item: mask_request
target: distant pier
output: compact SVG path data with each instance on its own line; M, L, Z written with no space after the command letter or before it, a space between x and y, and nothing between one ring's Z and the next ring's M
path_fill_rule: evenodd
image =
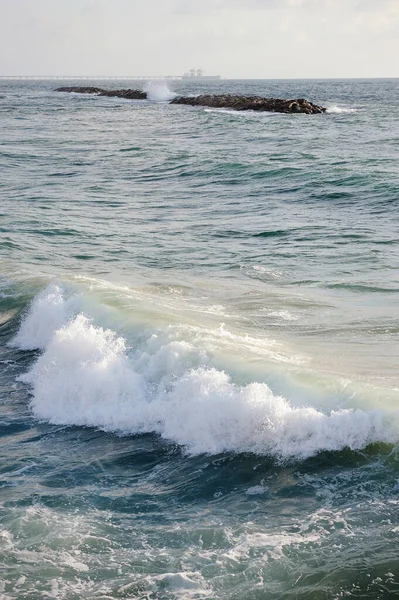
M86 76L78 75L63 76L49 75L0 75L0 79L5 80L152 80L157 79L176 80L180 80L184 79L184 76L166 75L157 75L149 76L139 75L111 76L107 75L97 76L90 75Z

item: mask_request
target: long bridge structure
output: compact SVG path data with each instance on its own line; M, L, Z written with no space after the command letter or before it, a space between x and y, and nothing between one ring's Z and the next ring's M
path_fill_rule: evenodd
M183 76L168 75L148 76L127 75L123 76L122 75L118 76L100 75L96 76L90 75L72 75L68 76L64 75L0 75L0 79L19 80L142 80L169 79L179 80L183 79Z

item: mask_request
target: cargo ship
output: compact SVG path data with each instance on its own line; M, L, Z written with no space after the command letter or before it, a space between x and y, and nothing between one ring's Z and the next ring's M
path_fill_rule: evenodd
M198 81L209 81L220 80L222 76L218 75L204 75L204 71L201 69L191 69L189 72L185 73L182 77L183 80Z

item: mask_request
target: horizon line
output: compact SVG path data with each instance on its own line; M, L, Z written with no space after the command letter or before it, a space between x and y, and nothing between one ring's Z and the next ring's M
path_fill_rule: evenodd
M141 80L162 79L183 80L183 75L128 75L0 75L0 79L12 79L49 80L65 79L96 80ZM363 76L319 77L222 77L218 80L209 80L206 82L222 81L243 80L251 80L253 81L268 80L349 80L356 79L361 80L378 79L399 79L399 75L395 76ZM207 81L201 79L201 84ZM191 80L196 81L195 76Z

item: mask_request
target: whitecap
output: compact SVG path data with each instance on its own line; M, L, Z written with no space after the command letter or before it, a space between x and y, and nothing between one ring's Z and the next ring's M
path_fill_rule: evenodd
M374 442L394 443L399 440L399 426L397 414L380 410L330 409L324 412L306 404L295 406L281 395L277 395L264 383L255 381L246 385L236 384L229 374L212 367L209 357L193 344L183 340L167 340L161 335L153 334L135 348L129 348L125 340L114 331L100 327L83 314L70 315L74 302L73 297L65 300L59 287L52 286L35 300L14 341L22 348L45 348L31 370L19 379L31 385L32 393L31 407L35 416L55 424L88 426L122 434L154 433L183 447L190 454L216 454L224 452L266 454L281 458L305 458L325 450L340 450L347 447L357 451Z

